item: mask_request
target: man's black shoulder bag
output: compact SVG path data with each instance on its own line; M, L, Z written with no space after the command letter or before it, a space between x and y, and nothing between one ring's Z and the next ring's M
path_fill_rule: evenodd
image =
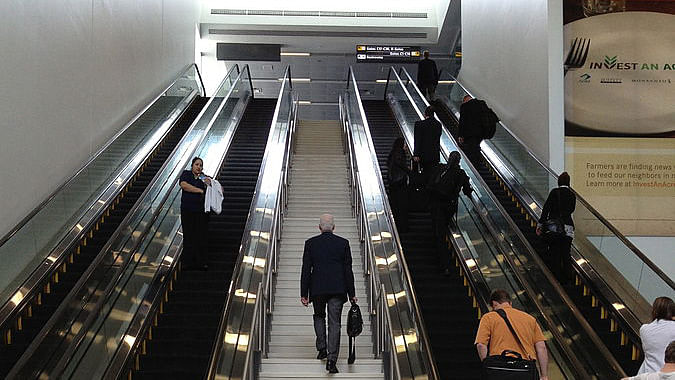
M497 379L502 380L538 380L539 378L536 364L536 360L529 360L523 359L520 353L509 350L505 350L499 355L494 355L486 357L482 364L482 379L487 380ZM519 344L523 352L526 352L524 346L507 317L505 310L495 310L503 318L511 332Z
M348 364L353 364L355 360L356 353L355 338L362 332L363 326L363 321L359 306L355 303L353 303L348 313L347 320L347 331L349 338L349 353Z

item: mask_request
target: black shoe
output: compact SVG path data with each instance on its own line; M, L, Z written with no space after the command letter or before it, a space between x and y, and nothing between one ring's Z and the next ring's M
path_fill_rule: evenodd
M320 360L328 358L327 357L327 352L324 348L323 350L320 350L317 356L317 359L321 359Z
M334 374L339 372L336 366L336 361L332 360L328 360L326 366L326 370L330 371L328 372Z

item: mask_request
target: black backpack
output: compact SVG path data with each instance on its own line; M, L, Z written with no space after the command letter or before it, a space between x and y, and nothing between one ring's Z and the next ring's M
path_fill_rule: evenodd
M459 190L457 187L457 177L460 173L455 173L454 169L447 169L441 166L433 173L430 181L428 187L431 196L442 200L451 202L456 200L459 194Z
M485 101L479 100L481 107L480 117L480 121L482 132L482 139L489 139L493 138L496 132L496 123L498 123L500 119L498 117L491 108L488 107Z
M363 321L360 309L356 303L352 303L352 305L348 313L347 320L347 333L349 337L349 353L348 364L353 364L355 360L356 353L355 338L362 332L363 328Z

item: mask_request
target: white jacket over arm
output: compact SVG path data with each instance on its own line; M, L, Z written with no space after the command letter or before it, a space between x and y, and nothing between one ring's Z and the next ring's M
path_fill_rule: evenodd
M222 187L218 181L214 179L211 179L211 184L207 188L205 195L205 204L204 206L205 212L213 211L217 214L220 214L222 210L222 202L224 198L223 193Z

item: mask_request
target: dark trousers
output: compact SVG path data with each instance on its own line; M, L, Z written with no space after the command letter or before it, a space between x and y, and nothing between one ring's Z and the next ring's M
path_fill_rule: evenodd
M447 239L448 227L452 220L456 211L456 207L446 202L431 201L430 204L430 209L432 224L432 229L437 256L442 269L446 269L450 268L451 257L448 248Z
M201 212L193 212L181 210L181 220L183 235L183 265L186 267L199 267L206 264L207 242L208 214Z
M401 181L389 184L389 198L392 211L397 227L398 231L402 233L407 231L409 226L408 221L408 188L406 180Z
M430 102L434 100L435 98L435 93L436 85L432 83L420 83L419 86L420 91L425 98Z
M461 146L462 151L463 150L467 157L472 163L476 167L480 165L482 161L481 160L481 153L480 144L483 139L470 137L469 138L465 138L464 142Z
M564 237L560 238L553 238L548 241L548 251L545 260L551 271L558 280L561 285L566 286L571 286L573 279L573 271L571 261L571 248L572 238L568 237Z
M319 295L314 297L312 301L314 309L314 313L313 318L316 337L316 347L317 351L326 350L328 354L327 359L337 361L340 346L341 324L341 317L343 306L345 301L343 297L326 295L326 296ZM328 339L326 339L326 314L328 314Z

